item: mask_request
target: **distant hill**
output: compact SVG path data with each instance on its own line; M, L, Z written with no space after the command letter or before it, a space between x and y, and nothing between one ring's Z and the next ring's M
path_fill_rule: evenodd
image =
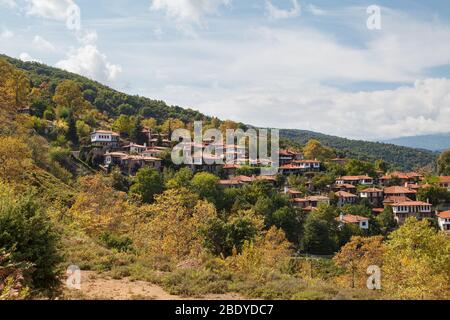
M441 151L450 149L450 132L448 133L437 134L414 136L404 137L386 140L384 142L406 147L419 148L435 151Z
M93 93L89 95L88 100L99 110L106 113L111 117L120 115L120 106L126 104L132 106L131 110L127 110L127 114L132 115L143 115L146 117L152 117L161 122L169 118L178 118L185 122L196 120L202 120L211 118L204 115L197 111L191 109L174 106L168 106L164 101L151 99L144 97L122 93L115 90L96 81L87 78L83 76L35 62L25 62L0 54L0 58L6 59L10 63L25 72L35 87L47 82L52 94L58 83L64 80L72 80L78 82L85 93L88 89Z
M127 109L127 114L138 115L155 118L160 123L169 118L178 118L186 123L196 120L204 120L212 118L197 111L176 106L169 106L165 102L119 92L100 83L79 75L38 63L32 62L25 62L0 54L0 58L4 58L16 67L25 71L35 87L39 86L46 82L52 92L60 81L68 79L73 80L79 83L84 93L90 92L86 97L98 110L105 112L111 117L118 117L121 113L121 105L126 104L132 107ZM436 160L437 154L431 151L415 149L388 144L346 139L309 131L297 130L281 130L281 137L291 140L296 144L303 145L311 139L316 139L329 146L338 150L347 157L373 161L378 159L382 159L394 165L400 169L411 170L417 167L422 167L432 163Z
M303 130L280 130L280 136L293 141L298 144L302 145L311 139L315 139L328 146L336 149L343 153L346 157L370 161L381 159L394 165L403 170L411 170L425 166L435 161L438 153L423 149L417 149L391 144L358 140L354 140Z

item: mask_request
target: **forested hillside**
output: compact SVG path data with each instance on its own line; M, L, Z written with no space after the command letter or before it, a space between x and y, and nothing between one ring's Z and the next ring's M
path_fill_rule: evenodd
M381 159L403 170L411 170L425 166L435 162L438 154L431 151L420 149L416 149L390 144L358 140L354 140L303 130L281 130L280 136L284 138L289 139L300 145L306 144L311 138L319 141L325 145L336 149L342 153L341 155L346 157L369 161L373 161L377 159Z
M160 124L170 118L179 119L186 123L196 120L203 120L210 122L211 118L197 111L176 106L168 106L164 101L154 100L143 97L124 94L82 76L47 66L42 64L25 62L2 55L0 57L5 59L18 68L24 70L35 88L45 83L48 87L49 96L46 103L50 103L56 87L61 80L73 80L80 83L84 98L92 104L97 110L106 112L109 117L116 117L120 115L139 116L156 119ZM381 159L400 169L409 170L435 163L437 154L430 151L415 149L388 144L347 139L304 130L281 130L281 138L286 138L301 146L305 145L310 139L315 139L330 147L338 150L345 157L371 161Z
M196 120L201 120L207 118L202 114L196 111L175 106L169 106L163 101L149 99L144 97L128 95L117 91L97 82L82 76L59 69L50 67L39 63L35 63L25 62L0 54L0 58L6 59L10 63L19 69L24 70L27 76L31 81L33 87L37 87L44 83L48 85L50 93L54 93L57 84L63 80L73 80L80 84L84 98L100 111L105 111L110 116L117 116L121 114L130 115L141 115L145 117L152 117L159 121L163 121L169 118L177 118L185 122Z

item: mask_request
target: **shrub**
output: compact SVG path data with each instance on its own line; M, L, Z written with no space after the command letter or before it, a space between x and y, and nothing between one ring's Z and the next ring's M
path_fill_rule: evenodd
M32 286L37 289L54 289L58 284L58 277L57 264L62 260L57 250L59 238L48 218L33 200L31 196L26 196L16 199L12 196L12 191L4 185L0 184L0 243L5 250L11 252L11 259L16 262L28 262L33 264L33 271L31 272Z

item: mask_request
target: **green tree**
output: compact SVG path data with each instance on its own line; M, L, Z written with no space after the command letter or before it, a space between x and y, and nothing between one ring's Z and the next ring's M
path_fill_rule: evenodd
M68 130L66 136L67 140L71 142L75 147L79 145L79 139L77 129L76 122L73 115L71 114L70 113L68 120Z
M393 210L391 206L387 206L380 215L377 216L376 219L380 228L381 233L385 236L391 232L397 227L397 223L394 216Z
M141 120L137 117L133 117L131 124L130 133L130 137L135 143L143 145L145 143L147 143L147 136L142 132L143 128L141 124Z
M68 108L77 114L81 114L82 112L87 110L90 106L88 102L84 98L80 86L75 82L71 80L63 80L56 88L55 93L53 97L53 101L59 106L63 107Z
M376 171L374 166L372 163L354 159L352 159L346 163L345 168L348 176L349 175L368 175L372 177L376 177Z
M219 178L211 173L204 172L200 172L195 175L192 179L190 185L191 190L197 194L203 199L207 200L212 203L216 204L219 200L220 191L218 186Z
M449 176L450 174L450 150L443 152L440 156L438 160L438 170L439 174Z
M14 197L11 188L4 184L0 184L0 241L1 249L11 252L11 257L14 262L28 262L33 264L32 279L32 285L37 289L54 289L59 285L57 265L62 261L57 249L59 241L59 236L48 218L40 207L30 195L26 195L21 197Z
M120 115L114 122L112 127L114 131L118 132L122 135L129 137L134 124L130 117L125 115Z
M335 157L335 152L330 148L322 145L318 140L312 139L304 146L303 151L305 158L308 159L315 160L313 159L324 160L330 159L334 157Z
M320 217L318 214L312 213L308 216L305 222L302 243L302 249L306 252L312 254L326 255L331 254L336 251L336 243L330 231L328 222Z
M418 190L417 197L419 201L428 201L435 206L437 206L440 204L446 203L450 203L450 193L447 189L432 185L432 186L427 187L425 188L421 188Z
M186 167L184 167L177 171L172 178L169 179L166 184L166 188L168 189L185 188L189 188L192 179L194 175L193 176L192 170Z
M133 194L139 195L144 203L152 203L154 199L155 195L160 194L163 190L163 182L161 177L158 171L153 168L145 167L139 170L136 175L130 188L130 193Z

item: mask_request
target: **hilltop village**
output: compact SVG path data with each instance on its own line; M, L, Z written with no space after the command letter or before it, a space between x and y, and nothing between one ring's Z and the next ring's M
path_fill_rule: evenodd
M450 235L450 210L445 210L447 203L431 204L429 198L418 197L420 190L431 188L433 184L427 183L424 174L416 172L403 172L397 171L387 172L376 170L369 174L339 176L328 184L314 184L315 177L324 173L329 166L344 168L350 159L334 158L321 161L314 159L305 159L303 152L286 149L279 151L279 164L278 175L269 176L261 175L258 165L250 166L246 149L238 145L220 145L225 159L231 158L228 152L233 152L234 164L194 164L186 165L193 173L208 172L221 178L217 184L222 188L240 188L255 181L266 181L288 197L294 207L307 213L316 209L320 204L333 205L339 208L363 203L371 208L374 218L387 208L391 208L397 223L402 224L409 216L421 219L436 219L440 229ZM99 130L91 133L91 143L95 150L95 155L101 163L100 168L109 173L116 166L124 175L134 175L142 167L150 167L162 172L167 161L163 161L172 150L174 143L169 140L167 135L153 133L148 129L143 129L142 133L145 137L145 143L140 145L128 140L121 139L120 134L109 130ZM337 219L340 223L357 225L360 229L368 230L370 225L370 217L353 214L341 213ZM434 184L450 191L450 176L437 176ZM289 177L300 177L304 182L301 188L297 189L295 183L290 183ZM193 149L195 143L184 143L183 148ZM204 141L200 148L210 147L211 141Z

